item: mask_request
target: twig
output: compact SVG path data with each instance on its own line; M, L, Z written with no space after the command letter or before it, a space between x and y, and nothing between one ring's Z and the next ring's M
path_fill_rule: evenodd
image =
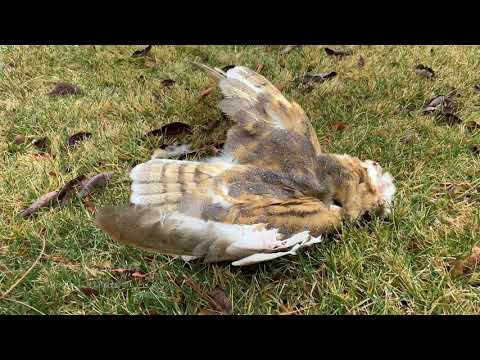
M42 249L39 255L29 269L20 277L15 282L12 286L0 296L0 299L5 299L8 294L29 274L37 264L42 256L43 256L46 245L46 241L45 238L41 239L43 240Z

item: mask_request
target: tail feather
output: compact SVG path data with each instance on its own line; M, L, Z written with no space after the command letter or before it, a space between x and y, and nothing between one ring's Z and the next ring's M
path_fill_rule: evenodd
M211 77L217 80L219 80L226 77L226 72L218 68L213 68L198 62L192 62L192 64L206 73Z

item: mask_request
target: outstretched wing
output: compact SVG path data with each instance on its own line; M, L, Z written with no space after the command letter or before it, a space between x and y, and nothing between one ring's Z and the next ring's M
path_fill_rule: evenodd
M296 244L310 244L310 235L316 236L334 229L341 221L340 209L329 207L316 198L303 196L288 179L272 172L256 168L250 165L239 165L221 161L209 163L155 159L137 166L131 171L132 185L131 203L136 206L120 209L108 209L98 213L97 225L119 242L171 254L204 257L206 261L238 260L251 255L275 253L274 257L281 256L280 250L290 252ZM253 256L246 263L268 260L270 256ZM302 238L293 236L291 241L283 237L305 232Z
M289 233L297 231L310 230L317 232L315 223L309 230L308 221L317 214L326 212L331 202L329 198L321 198L322 190L326 197L331 193L329 188L322 188L322 183L317 184L318 196L308 195L307 191L313 188L309 185L308 189L302 188L302 184L287 175L249 165L236 164L218 159L210 163L162 159L154 159L134 167L130 174L132 180L130 200L132 204L158 207L165 211L175 211L198 218L228 223L250 224L263 223L279 228ZM290 216L301 220L295 221L288 218ZM287 223L296 224L289 227Z
M247 163L270 168L283 169L282 163L285 157L285 149L288 149L288 156L294 161L307 158L313 159L322 152L314 129L305 113L297 103L288 101L277 88L264 77L245 67L237 66L225 72L219 69L214 69L202 64L195 64L219 81L219 86L224 97L219 106L221 110L235 121L236 125L229 130L225 147L225 151L230 154L241 163ZM308 165L309 162L301 161L300 165Z

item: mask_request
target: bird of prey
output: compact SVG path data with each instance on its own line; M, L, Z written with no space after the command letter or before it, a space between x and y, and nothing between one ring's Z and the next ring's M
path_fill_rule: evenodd
M132 180L130 206L105 208L97 213L96 224L114 239L122 243L162 253L181 256L186 260L201 258L206 262L229 261L238 266L261 262L297 252L301 248L320 242L324 234L334 231L345 221L354 221L366 214L390 215L395 189L392 176L376 162L344 154L323 153L314 129L305 113L297 103L288 101L277 88L264 77L246 67L236 66L226 71L201 64L195 64L217 80L223 97L218 107L236 123L229 130L222 155L203 161L182 161L170 159L154 159L136 166L129 174Z

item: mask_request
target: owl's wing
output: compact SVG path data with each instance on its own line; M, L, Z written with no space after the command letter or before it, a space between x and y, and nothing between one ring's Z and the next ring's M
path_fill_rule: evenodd
M202 257L207 262L242 259L251 255L276 253L275 257L281 256L280 252L296 252L297 246L307 246L319 240L309 235L318 236L340 224L341 218L338 209L332 209L314 198L299 197L279 179L264 177L262 171L249 165L237 165L221 161L209 163L155 159L146 163L138 165L131 171L132 185L131 203L133 207L108 209L98 212L97 225L119 242L170 254ZM270 260L267 255L259 255L245 262ZM296 238L295 233L304 233Z
M314 129L305 113L297 103L288 101L277 88L261 75L243 66L237 66L225 72L219 69L214 69L202 64L195 64L219 81L219 86L224 97L219 106L221 110L235 121L237 125L230 130L225 146L238 160L242 160L242 152L236 153L237 147L246 147L245 142L255 143L259 144L276 136L281 141L290 135L291 139L288 145L289 151L293 153L300 152L305 156L304 152L306 145L313 150L308 152L315 156L321 153L321 147Z

